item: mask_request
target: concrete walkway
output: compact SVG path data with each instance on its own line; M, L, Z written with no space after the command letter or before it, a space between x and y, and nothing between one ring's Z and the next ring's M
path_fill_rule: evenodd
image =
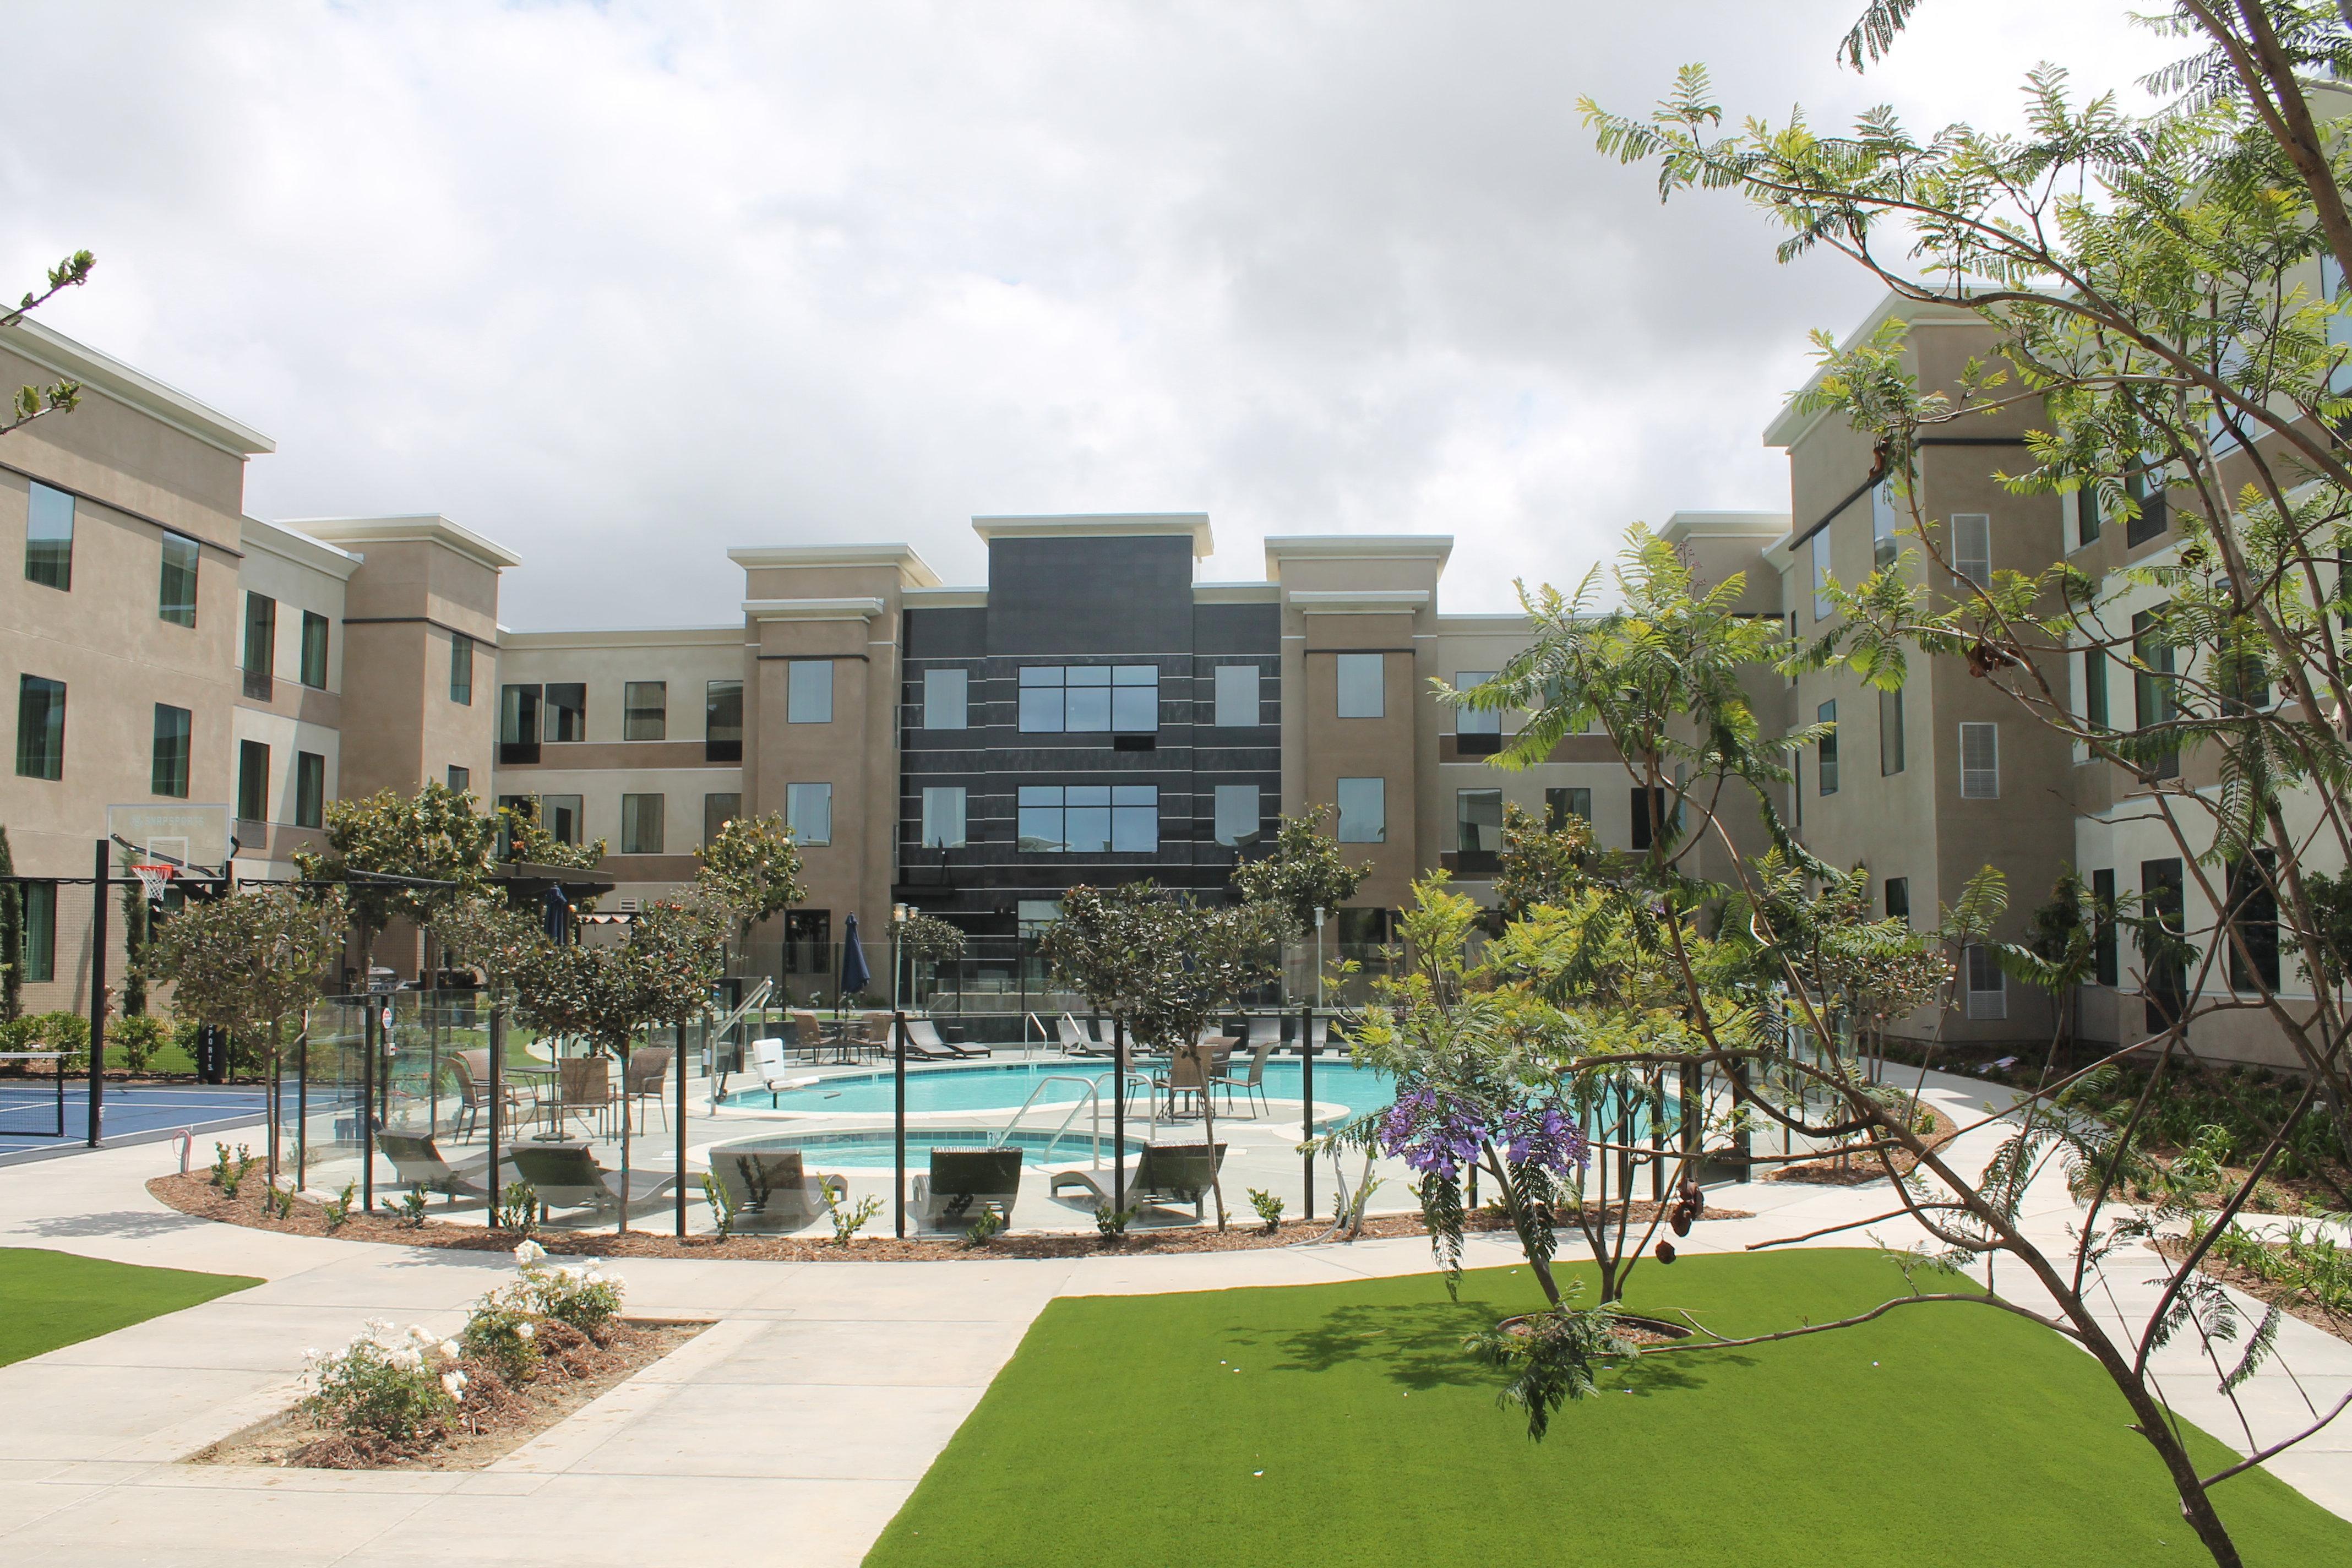
M1058 1294L1139 1293L1334 1280L1427 1270L1430 1253L1422 1239L1244 1253L1020 1261L848 1265L623 1259L633 1315L707 1317L715 1325L686 1348L492 1467L477 1472L352 1474L180 1466L174 1460L292 1402L303 1348L343 1343L369 1316L455 1330L462 1305L509 1273L504 1258L286 1237L192 1220L156 1205L141 1184L171 1165L168 1147L149 1145L0 1171L0 1244L47 1247L131 1262L260 1276L264 1286L1 1369L0 1556L20 1563L247 1567L263 1542L273 1564L382 1568L530 1560L594 1568L758 1561L814 1567L856 1563L1047 1302ZM1687 1250L1727 1250L1890 1207L1885 1190L1757 1185L1721 1190L1716 1200L1759 1217L1696 1226ZM2289 1319L2275 1362L2247 1398L2262 1442L2284 1431L2306 1394L2325 1405L2352 1385L2352 1347ZM2273 1469L2333 1510L2352 1518L2352 1420L2276 1461ZM2220 1437L2248 1447L2199 1352L2177 1347L2158 1358L2174 1406ZM2153 1260L2108 1270L2121 1308L2152 1297ZM2073 1207L2059 1187L2037 1195L2036 1226L2060 1239ZM1951 1113L1966 1115L1985 1086L1938 1079L1930 1091ZM1473 1267L1516 1260L1507 1245L1481 1237L1469 1249ZM1992 1130L1963 1141L1961 1158L1981 1159L1999 1139ZM2004 1293L2031 1302L2031 1281L2001 1277ZM1896 1220L1871 1232L1898 1245L1910 1227ZM1824 1245L1869 1245L1853 1232Z

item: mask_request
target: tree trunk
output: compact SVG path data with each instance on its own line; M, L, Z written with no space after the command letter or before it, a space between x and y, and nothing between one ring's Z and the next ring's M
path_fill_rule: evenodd
M1188 1047L1200 1079L1205 1144L1208 1148L1216 1216L1216 1229L1222 1235L1227 1228L1227 1211L1222 1190L1221 1162L1217 1159L1215 1140L1212 1064L1208 1051L1196 1039Z

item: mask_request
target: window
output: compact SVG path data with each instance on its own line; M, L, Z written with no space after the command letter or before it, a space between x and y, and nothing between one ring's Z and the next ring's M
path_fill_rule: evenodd
M1992 947L1979 943L1966 947L1966 1016L1972 1020L1998 1020L2006 1019L2006 976L1997 964Z
M925 670L923 679L921 727L927 730L963 730L969 726L969 672L960 668Z
M742 681L738 679L708 681L706 696L706 732L705 753L707 762L740 762L742 754Z
M196 626L197 591L199 548L195 541L167 531L162 535L159 618L190 629Z
M473 685L474 640L469 636L453 633L451 637L449 700L457 705L470 706Z
M967 790L961 786L924 786L921 796L920 845L926 848L950 848L965 847L967 840Z
M624 684L624 739L627 741L660 741L666 739L666 681L631 681Z
M1455 723L1457 737L1485 736L1500 738L1502 715L1500 710L1480 710L1464 708L1455 710ZM1462 671L1455 674L1453 684L1457 690L1466 690L1494 679L1495 671ZM1459 749L1467 753L1475 749L1465 744Z
M1385 779L1381 777L1339 778L1336 782L1336 802L1338 809L1337 840L1342 843L1385 843Z
M1658 827L1667 820L1665 791L1663 787L1648 788L1634 786L1630 790L1632 831L1631 845L1635 851L1651 848Z
M585 683L551 683L545 686L544 739L551 742L576 742L585 741Z
M2135 547L2164 534L2168 528L2168 508L2167 489L2161 471L2143 468L2126 477L2125 491L2137 509L2126 527L2126 547Z
M541 725L541 688L537 685L510 684L501 687L499 711L499 761L503 763L535 763L541 760L540 742Z
M161 703L154 705L151 776L151 790L155 795L182 798L188 796L192 716L189 710Z
M1260 668L1253 665L1230 664L1214 667L1214 695L1213 725L1223 728L1253 727L1261 723Z
M787 722L792 723L830 723L834 717L834 660L791 660L787 666Z
M1811 535L1810 549L1814 620L1818 621L1828 618L1834 608L1827 587L1831 576L1829 529L1825 525Z
M2177 857L2141 863L2141 910L2147 921L2141 928L2140 943L2144 966L2141 989L2145 1001L2145 1026L2151 1031L2167 1030L2182 1014L2186 997L2186 947L2181 939L2185 925L2185 893L2182 861Z
M837 974L838 971L834 964L829 910L791 910L785 916L785 969L788 973Z
M583 842L583 797L576 795L551 795L539 797L538 818L541 824L557 842L576 846Z
M621 854L658 854L663 852L666 797L659 794L624 794L621 798Z
M1262 793L1260 785L1250 784L1220 784L1215 786L1213 797L1215 843L1236 847L1260 834L1262 824Z
M1904 700L1902 689L1891 691L1882 690L1878 693L1879 743L1882 777L1904 773L1906 765L1904 726Z
M1379 719L1385 716L1385 655L1374 653L1345 653L1336 656L1337 718Z
M1872 521L1874 569L1884 571L1895 566L1900 554L1897 537L1900 517L1894 482L1890 478L1872 489Z
M1032 666L1019 670L1019 726L1025 732L1087 732L1152 733L1157 731L1159 669L1151 666L1105 666L1085 667Z
M704 795L702 843L706 846L715 840L727 824L740 816L741 810L741 795L740 792L714 793Z
M2102 503L2096 481L2086 481L2074 492L2075 545L2078 549L2095 542L2102 533Z
M786 812L787 825L800 845L824 846L831 843L832 798L833 787L830 783L799 783L787 785Z
M2178 715L2175 682L2175 651L2167 636L2161 612L2137 612L2132 617L2136 728L2146 730L2172 722ZM2156 778L2178 777L2179 757L2177 747L2156 760L2152 765Z
M27 581L61 590L70 590L76 499L70 494L35 481L29 485L25 574Z
M2219 690L2222 713L2238 717L2269 708L2273 693L2261 634L2252 633L2232 637L2225 636L2216 648L2214 679Z
M1837 732L1833 727L1817 742L1817 793L1825 796L1838 794L1840 785L1838 740ZM1837 720L1837 702L1833 700L1819 704L1816 716L1821 723L1834 726Z
M2114 987L2119 984L2117 923L2115 917L2116 897L2116 873L2112 868L2095 870L2092 875L2092 889L2095 910L2094 930L2094 980L2100 985Z
M1547 826L1556 828L1565 826L1570 816L1580 818L1589 826L1592 821L1591 792L1589 787L1552 787L1545 790Z
M320 828L323 822L323 807L326 792L324 754L298 751L296 760L296 786L295 826L308 828Z
M257 593L247 593L243 656L243 694L248 699L266 702L272 697L275 649L276 600Z
M65 683L28 674L21 676L17 722L16 771L18 776L54 781L61 779L66 698Z
M1392 921L1391 910L1370 906L1367 908L1342 908L1334 911L1338 943L1344 955L1349 950L1382 945L1390 940Z
M1068 786L1020 786L1017 796L1017 847L1023 851L1053 853L1152 852L1158 849L1158 788L1147 785L1076 785Z
M1907 878L1890 878L1884 883L1884 894L1886 918L1908 922L1910 918L1910 903Z
M2110 710L2108 679L2110 659L2104 647L2085 649L2083 655L2084 719L2087 725L2097 731L2110 729Z
M446 767L446 786L452 793L465 793L470 789L470 769L466 767L452 764Z
M1503 796L1500 789L1465 789L1456 791L1456 843L1459 869L1465 874L1497 869L1502 847Z
M2252 858L2234 862L2229 867L2228 895L2235 940L2226 937L2231 988L2236 991L2277 991L2280 982L2278 906L2273 882L2275 857L2272 851L2258 848Z
M1950 517L1952 567L1956 574L1983 587L1991 586L1992 569L1990 560L1990 519L1988 514L1956 514Z
M1964 799L1991 800L2000 798L1999 724L1992 722L1964 722L1959 725L1960 796Z
M55 959L58 889L55 882L29 882L20 884L22 901L22 979L28 983L48 983L56 980Z
M268 744L248 740L240 742L237 783L237 818L242 821L261 823L268 821L268 805L270 760L270 748Z
M305 610L302 614L299 657L299 679L302 685L314 689L324 689L328 682L330 627L327 616Z
M1060 900L1023 900L1016 901L1015 909L1018 934L1023 937L1034 939L1041 935L1062 918L1063 907Z

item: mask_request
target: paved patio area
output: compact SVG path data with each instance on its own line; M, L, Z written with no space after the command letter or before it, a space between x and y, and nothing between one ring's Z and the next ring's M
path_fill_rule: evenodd
M0 1170L0 1244L43 1246L131 1262L259 1275L263 1286L0 1370L0 1556L55 1564L249 1564L262 1541L273 1563L362 1568L549 1559L592 1568L757 1560L798 1565L856 1564L1047 1301L1059 1294L1136 1293L1326 1280L1427 1270L1430 1255L1420 1239L1228 1254L916 1264L795 1264L626 1259L632 1313L709 1318L716 1325L690 1345L487 1470L459 1474L351 1474L182 1467L175 1459L291 1402L302 1349L342 1342L371 1315L454 1329L460 1306L509 1271L503 1259L273 1235L192 1220L154 1205L141 1184L176 1163L152 1144ZM1884 1191L1762 1184L1720 1190L1719 1203L1759 1211L1758 1219L1700 1225L1688 1247L1711 1251L1856 1218L1887 1206ZM2290 1319L2250 1401L2262 1441L2284 1430L2305 1394L2325 1403L2352 1385L2352 1347ZM2352 1422L2274 1461L2277 1473L2336 1511L2352 1518ZM2159 1358L2175 1406L2222 1439L2247 1446L2200 1356L2177 1348ZM2073 1206L2054 1182L2037 1193L2036 1224L2061 1237ZM1950 1112L1966 1113L1988 1090L1961 1079L1936 1079L1930 1091ZM2146 1297L2145 1274L2126 1263L2109 1270L2119 1305ZM1512 1261L1507 1246L1475 1239L1472 1266ZM1982 1158L1998 1134L1968 1139L1963 1157ZM2002 1276L2003 1291L2031 1301L2032 1282ZM1903 1221L1871 1233L1899 1242Z

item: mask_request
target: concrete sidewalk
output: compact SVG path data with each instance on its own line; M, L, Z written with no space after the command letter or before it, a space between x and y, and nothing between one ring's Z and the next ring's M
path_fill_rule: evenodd
M362 1568L554 1558L586 1568L760 1560L810 1565L856 1564L1049 1300L1062 1294L1140 1293L1315 1282L1428 1270L1430 1252L1421 1238L1243 1253L900 1264L826 1264L624 1259L633 1314L709 1317L715 1326L678 1352L488 1469L464 1473L333 1473L182 1467L177 1458L292 1402L303 1348L343 1343L369 1316L454 1330L462 1305L511 1272L505 1258L280 1236L191 1219L155 1205L142 1184L176 1163L152 1145L0 1171L0 1244L47 1247L124 1261L259 1276L265 1285L0 1370L0 1552L14 1561L67 1564L250 1564L261 1541L274 1563ZM1729 1250L1891 1208L1885 1189L1751 1184L1714 1195L1759 1217L1695 1227L1685 1251ZM2257 1442L2285 1431L2306 1395L2326 1405L2352 1384L2352 1346L2289 1319L2275 1362L2248 1396ZM2336 1512L2352 1517L2352 1420L2272 1463L2275 1471ZM2198 1351L2178 1346L2157 1358L2174 1407L2223 1440L2250 1447ZM2035 1230L2058 1245L2074 1209L2054 1179L2035 1190ZM2152 1299L2152 1259L2108 1269L2117 1314ZM1938 1078L1929 1090L1949 1113L1967 1118L1988 1089ZM1903 1244L1914 1227L1902 1219L1822 1239L1822 1245ZM1507 1243L1479 1237L1467 1248L1472 1267L1517 1259ZM1979 1163L2002 1136L1992 1127L1962 1139L1955 1157ZM2014 1300L2038 1300L2032 1280L2002 1272L1995 1282Z

